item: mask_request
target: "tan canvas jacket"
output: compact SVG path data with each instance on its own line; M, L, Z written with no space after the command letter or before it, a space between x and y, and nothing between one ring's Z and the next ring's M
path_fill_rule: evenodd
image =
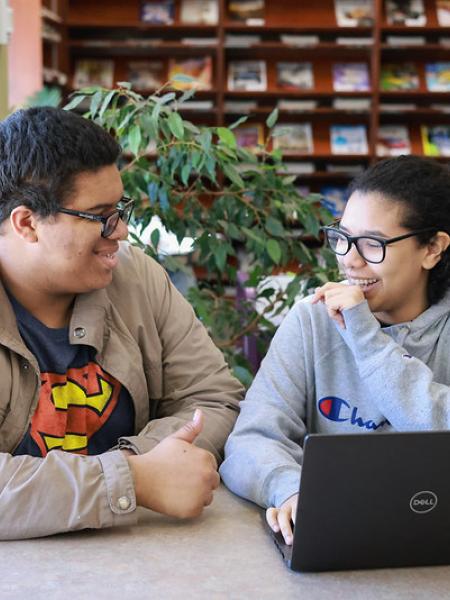
M225 441L234 424L243 390L239 382L231 376L220 352L214 345L189 304L172 285L163 269L139 250L127 244L121 244L120 261L114 272L113 282L106 288L77 296L69 328L70 344L89 344L97 349L97 362L128 389L135 407L135 436L119 440L119 447L129 447L139 454L148 451L162 439L192 418L195 408L201 407L204 413L205 428L196 443L214 454L220 462ZM44 458L11 455L27 430L39 398L40 376L37 361L24 344L18 332L15 315L4 290L0 283L0 539L26 538L85 528L98 528L135 522L136 502L132 477L124 454L117 449L98 456L81 456L57 450L52 451Z

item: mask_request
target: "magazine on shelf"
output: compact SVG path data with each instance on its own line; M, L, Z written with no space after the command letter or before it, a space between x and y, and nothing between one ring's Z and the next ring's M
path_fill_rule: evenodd
M181 6L180 19L182 23L216 25L218 22L218 0L182 0Z
M373 4L372 0L335 0L335 13L337 25L341 27L371 26L373 23Z
M386 17L388 25L401 25L417 27L418 26L426 26L426 17L423 0L385 0Z
M238 100L234 101L235 100L228 100L224 102L224 108L225 112L231 113L242 114L240 115L246 114L258 108L258 104L257 101L249 100L251 101L241 100L243 101Z
M142 90L156 89L161 87L165 82L166 76L163 61L157 60L137 60L128 62L128 74L127 79L135 89Z
M284 164L285 170L282 172L288 174L304 175L308 175L312 174L316 171L314 163L310 162L289 161Z
M430 63L426 64L426 79L427 89L432 92L450 92L450 62L437 62L435 63Z
M184 37L180 39L181 43L192 46L216 46L218 43L218 38L214 37Z
M410 90L417 90L419 87L419 77L415 63L398 63L396 64L382 64L380 72L380 84L381 90L389 91Z
M332 102L332 107L337 110L343 110L351 112L365 112L370 110L371 104L371 98L334 98Z
M333 63L333 90L342 92L347 91L370 91L369 72L367 63Z
M363 125L331 125L330 129L331 147L332 154L368 154L368 149L366 127Z
M314 86L314 82L312 64L309 62L279 62L277 65L277 86L286 90L311 90Z
M329 173L350 175L355 176L361 173L365 170L365 166L361 164L330 164L330 163L326 165L325 171Z
M212 59L209 55L205 57L194 57L186 59L178 59L173 58L169 60L169 74L168 79L170 80L179 75L191 77L193 81L186 82L182 81L174 81L172 85L174 89L183 90L193 89L204 90L210 90L212 85Z
M228 66L228 89L234 91L265 91L267 87L267 78L266 65L265 61L231 61Z
M174 21L175 9L174 0L150 0L141 2L141 21L145 23L156 25L171 25Z
M246 48L261 43L261 35L245 35L237 34L239 35L230 34L225 35L225 46L228 48Z
M380 103L379 108L380 112L389 113L399 113L413 111L417 109L417 105L414 103L401 103L395 102L397 103Z
M245 124L238 127L233 131L236 139L237 145L240 147L252 150L257 150L259 145L260 146L264 145L264 130L262 124Z
M437 19L440 26L450 26L450 0L436 0L436 7Z
M277 107L280 111L293 112L305 112L312 111L316 109L318 105L318 100L301 100L281 99L277 101Z
M450 104L446 104L435 103L431 104L430 105L430 109L438 111L444 113L450 113Z
M213 110L214 106L213 101L209 100L188 100L179 104L179 110L187 110L204 111L208 111Z
M284 153L303 154L311 154L313 151L313 139L311 123L299 123L295 124L276 124L273 130L273 145L275 149L281 149Z
M386 37L386 43L389 45L399 47L412 46L416 46L425 45L427 39L423 36L403 36L391 35Z
M407 126L403 125L380 125L378 129L378 133L376 149L378 156L397 156L411 153L411 145L409 137L409 132Z
M423 147L423 151L426 156L450 156L450 125L436 125L432 126L421 126L421 135Z
M320 193L322 197L321 202L322 206L328 210L333 216L337 218L341 217L344 211L347 200L347 187L334 185L332 186L328 185L326 186L321 186Z
M317 45L320 41L319 36L317 35L289 34L280 34L280 42L286 45L296 47L305 47Z
M336 38L336 44L345 46L358 47L364 47L368 46L373 45L374 41L372 37L356 37L340 36Z
M75 63L73 82L73 88L81 88L91 86L100 86L106 88L110 88L113 86L114 76L114 61L107 59L78 59Z
M236 21L244 22L250 25L264 25L265 15L265 4L264 0L229 0L228 5L228 12L231 20Z

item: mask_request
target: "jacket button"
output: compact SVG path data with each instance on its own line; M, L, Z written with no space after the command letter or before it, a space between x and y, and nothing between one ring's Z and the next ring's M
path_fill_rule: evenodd
M27 362L23 362L22 365L23 370L28 370L29 368L29 364Z
M126 510L130 507L131 503L130 499L126 496L123 496L118 499L118 507L122 510Z
M74 336L79 339L84 338L86 335L86 330L82 327L76 327L74 331Z

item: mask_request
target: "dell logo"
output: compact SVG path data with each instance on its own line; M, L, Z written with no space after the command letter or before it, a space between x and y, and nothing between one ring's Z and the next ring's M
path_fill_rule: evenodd
M410 507L413 512L421 514L427 513L434 509L438 503L438 499L435 493L431 491L420 491L413 495L410 501Z

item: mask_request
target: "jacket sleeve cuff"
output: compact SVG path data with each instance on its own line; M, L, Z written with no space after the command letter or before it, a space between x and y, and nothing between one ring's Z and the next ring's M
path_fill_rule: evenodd
M136 509L136 500L134 484L131 472L126 458L120 450L105 453L98 456L102 469L106 486L107 502L104 512L104 519L105 525L115 526L118 525L131 525L136 524L137 520Z

